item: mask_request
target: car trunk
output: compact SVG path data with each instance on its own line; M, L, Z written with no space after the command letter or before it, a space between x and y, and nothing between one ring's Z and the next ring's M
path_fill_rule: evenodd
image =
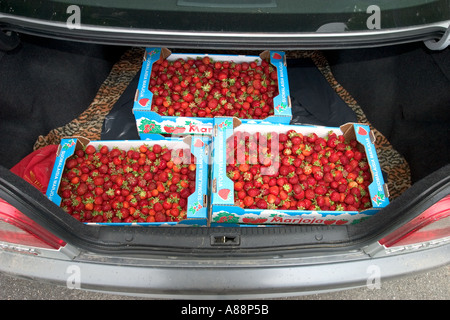
M427 50L422 43L363 49L318 51L287 51L287 61L293 111L293 124L311 124L338 126L347 122L368 123L375 134L378 157L390 192L390 205L371 218L358 224L343 226L321 226L295 225L259 228L208 228L154 227L132 228L117 226L102 227L83 224L75 220L47 199L40 191L24 180L11 173L10 169L30 153L49 145L58 144L63 136L84 136L92 140L138 139L131 110L144 49L77 43L37 38L22 35L20 44L14 49L0 53L2 93L0 97L0 131L1 197L68 243L88 251L116 254L131 253L217 255L226 254L282 254L291 250L306 249L332 252L341 249L359 248L376 240L444 196L449 182L449 145L450 67L449 50L434 52Z

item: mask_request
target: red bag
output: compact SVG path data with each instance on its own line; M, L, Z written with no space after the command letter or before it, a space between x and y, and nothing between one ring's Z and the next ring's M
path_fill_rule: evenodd
M54 162L55 162L58 145L50 145L41 148L33 152L24 158L12 168L9 170L28 182L44 193L46 193L49 181L52 173Z

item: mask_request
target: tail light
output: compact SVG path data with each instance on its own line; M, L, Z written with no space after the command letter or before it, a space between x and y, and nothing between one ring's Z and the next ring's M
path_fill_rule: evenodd
M28 246L49 249L58 249L66 244L65 242L58 238L36 223L14 207L0 198L0 242L5 242L18 245Z
M448 195L442 199L403 226L379 241L380 244L386 247L410 245L411 244L436 240L448 237L450 237L450 195Z

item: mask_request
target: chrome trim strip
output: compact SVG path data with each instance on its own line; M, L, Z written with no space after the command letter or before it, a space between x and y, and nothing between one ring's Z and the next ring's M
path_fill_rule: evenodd
M231 45L235 48L242 46L249 48L253 48L261 46L265 48L272 46L281 49L296 49L316 47L345 47L375 45L381 45L417 41L436 40L445 33L450 26L450 20L432 24L396 29L386 29L359 31L352 31L337 33L318 32L298 33L262 33L210 32L192 32L186 31L133 29L133 28L102 27L80 24L79 29L68 28L67 23L47 21L38 19L21 17L0 13L0 23L8 24L7 28L14 31L39 35L50 37L70 39L81 41L105 43L124 45L145 45L153 44L168 45L172 44L184 46L222 47Z

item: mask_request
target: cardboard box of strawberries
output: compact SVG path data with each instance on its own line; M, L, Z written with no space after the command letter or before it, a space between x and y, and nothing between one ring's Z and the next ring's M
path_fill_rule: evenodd
M334 225L357 223L372 216L389 203L387 189L385 185L374 145L374 139L368 126L355 123L348 123L338 128L317 126L271 125L258 125L244 124L236 118L219 118L215 119L213 131L213 152L210 220L212 225L231 224L299 224Z
M284 51L264 51L259 56L206 54L176 54L165 48L146 48L133 108L137 129L142 140L153 134L211 134L214 116L230 116L239 118L244 122L257 122L262 120L273 123L283 123L288 124L292 117L288 79Z
M91 141L82 137L74 137L62 139L57 154L46 195L51 200L62 208L75 219L87 224L116 225L168 225L183 224L203 226L207 224L207 187L209 163L207 149L209 138L202 136L188 136L183 139L170 138L147 141Z

